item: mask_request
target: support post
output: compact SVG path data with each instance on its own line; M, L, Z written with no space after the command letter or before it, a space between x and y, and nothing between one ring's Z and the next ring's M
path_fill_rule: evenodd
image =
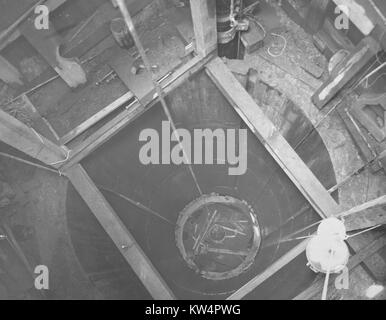
M103 228L113 241L121 253L154 299L163 300L171 300L175 297L172 292L140 247L130 232L119 218L103 195L95 185L84 169L80 164L76 164L69 169L66 174L75 188L87 204Z
M197 54L203 57L207 55L214 50L217 46L217 36L216 13L216 0L190 0L190 3L195 39L196 50Z
M62 162L66 157L66 152L62 149L44 137L40 136L32 129L0 109L0 140L7 144L32 157L39 160L44 163L50 165L55 165L55 163Z

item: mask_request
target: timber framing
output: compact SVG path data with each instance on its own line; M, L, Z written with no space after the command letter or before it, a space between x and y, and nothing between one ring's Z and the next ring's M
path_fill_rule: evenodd
M283 170L316 211L323 218L329 217L339 213L339 207L335 201L324 187L285 139L280 133L273 123L267 118L262 110L239 82L220 58L216 58L206 66L207 73L228 100L238 114L252 131Z
M58 146L34 133L32 129L0 110L0 140L37 159L48 165L53 165L67 176L112 240L154 299L175 299L174 294L137 243L132 235L119 218L80 163L86 157L146 111L155 106L159 98L152 88L152 101L144 107L137 99L121 112L72 149L66 154L67 149ZM240 84L220 58L213 58L217 41L214 1L200 0L191 0L197 55L177 70L162 83L163 94L168 94L191 76L205 67L208 75L227 99L238 114L319 215L323 218L338 215L340 211L339 206L311 171L263 112L253 99ZM303 240L282 256L266 269L233 293L228 299L241 299L303 252L309 240ZM63 143L70 141L131 98L131 93L127 93L77 128L72 131ZM385 198L350 210L355 213L384 203ZM364 258L361 250L353 258L355 262L350 262L355 268ZM373 251L381 246L377 243L370 247ZM380 244L384 246L384 241Z
M48 165L53 166L66 160L66 151L40 135L34 130L12 116L1 110L0 111L0 140L20 151Z
M69 179L75 188L90 208L93 213L134 271L138 277L147 289L154 299L170 300L174 299L174 295L170 289L137 243L134 238L126 227L116 214L108 202L101 193L81 165L77 164L70 168L66 174Z

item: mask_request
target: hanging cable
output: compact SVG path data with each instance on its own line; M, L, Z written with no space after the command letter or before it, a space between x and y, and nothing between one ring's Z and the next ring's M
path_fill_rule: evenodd
M131 17L125 4L124 0L117 0L117 3L127 26L130 31L139 53L141 57L147 71L151 76L154 88L155 88L158 96L158 100L159 100L171 126L174 135L179 144L181 149L187 165L194 181L196 187L200 195L203 194L196 177L189 159L183 146L181 142L181 138L178 132L173 119L167 105L163 95L163 90L161 86L158 82L155 76L155 71L151 67L151 65L143 46L135 29L135 27Z
M97 185L98 189L108 192L117 196L125 200L135 206L146 212L147 212L156 217L157 217L162 220L173 226L176 224L174 223L152 209L146 206L141 203L130 198L122 194L108 188Z

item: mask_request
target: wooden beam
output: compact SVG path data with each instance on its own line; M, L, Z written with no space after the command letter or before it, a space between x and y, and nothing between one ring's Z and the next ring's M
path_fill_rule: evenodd
M312 206L321 217L328 217L339 213L339 207L335 201L312 172L289 144L270 120L266 117L261 109L253 99L237 80L220 58L216 58L205 66L209 75L240 116L291 180Z
M157 95L152 88L153 96L152 101L149 105L144 106L137 101L131 107L117 115L116 117L100 128L81 143L71 150L70 159L62 165L61 170L64 171L73 165L79 162L100 146L111 138L131 122L155 105L158 100ZM197 56L192 59L180 68L175 71L170 77L165 80L165 84L161 84L165 95L169 93L177 87L193 74L202 69L202 68L212 57L210 55L204 58Z
M195 45L197 54L203 57L207 55L211 52L217 48L217 36L216 13L216 1L212 0L190 0L190 4L195 38Z
M386 236L382 236L375 240L365 247L361 249L353 256L349 260L347 267L349 271L356 267L365 260L377 252L381 249L386 245ZM308 288L292 299L294 300L309 300L322 291L325 279L324 276L319 276L319 279L315 282Z
M382 206L386 205L386 195L385 195L369 201L368 201L362 204L356 206L348 210L343 212L338 215L340 217L344 217L358 213L362 212L365 210Z
M347 231L351 231L353 230L367 228L379 225L386 224L386 214L384 210L381 212L375 209L382 206L386 206L386 195L374 199L366 202L362 204L356 206L346 211L339 214L339 216L345 218L345 223ZM370 210L367 212L365 211Z
M253 278L239 289L228 297L227 300L239 300L249 293L253 291L256 287L262 283L298 256L305 251L307 245L309 240L307 239L301 242L296 246L286 253L272 264L271 266L261 273Z
M87 204L101 225L105 230L138 277L154 299L163 300L170 300L174 299L174 295L161 276L154 267L149 259L142 250L132 235L114 211L102 194L95 185L82 166L78 164L68 170L66 174L76 189Z
M60 144L67 144L78 136L85 131L100 121L114 111L134 97L133 92L128 92L123 95L98 112L62 137L60 139Z
M46 164L55 166L55 163L63 161L66 157L66 151L62 149L44 137L39 135L32 129L0 109L0 140L26 154Z
M292 148L270 120L266 117L261 109L233 75L219 57L207 64L206 69L208 74L239 115L268 151L299 190L305 197L320 216L324 218L338 214L339 210L339 206L320 182ZM260 284L302 253L305 249L307 244L307 240L305 240L281 257L261 274L256 276L240 289L229 297L231 299L240 299L253 290Z

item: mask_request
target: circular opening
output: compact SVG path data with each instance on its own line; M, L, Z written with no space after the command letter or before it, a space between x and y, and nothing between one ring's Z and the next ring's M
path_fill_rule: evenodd
M221 280L236 277L246 270L251 266L258 251L261 241L260 229L252 207L246 202L231 196L226 196L215 194L201 196L190 203L180 212L177 222L175 234L177 247L186 263L204 278L214 280Z

